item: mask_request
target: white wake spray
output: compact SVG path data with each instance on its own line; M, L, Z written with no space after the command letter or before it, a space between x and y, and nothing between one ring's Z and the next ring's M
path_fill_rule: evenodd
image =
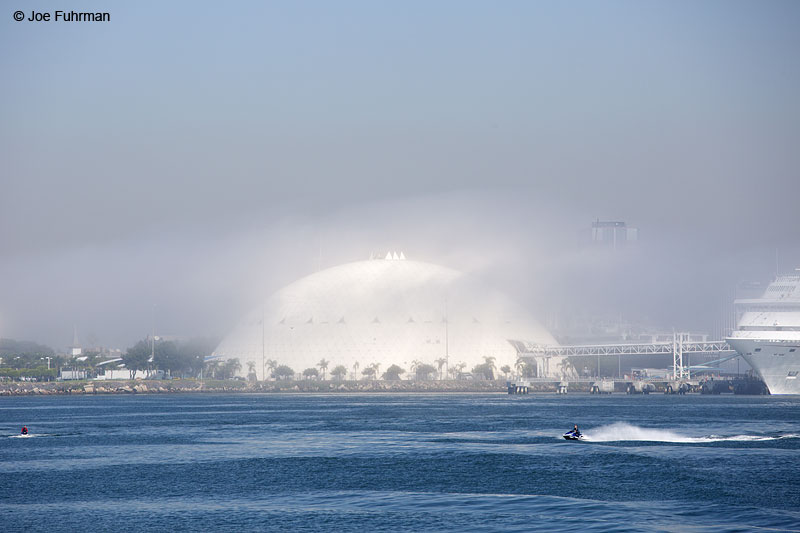
M665 442L686 443L699 442L703 440L702 438L689 437L667 430L660 429L644 428L625 423L619 422L607 426L603 426L583 432L585 440L596 442L629 441L642 441Z
M795 434L775 436L751 435L738 435L724 436L714 435L695 437L683 435L669 430L649 428L644 428L621 422L588 430L583 432L584 440L592 442L640 441L679 443L703 443L727 441L766 441L797 437Z

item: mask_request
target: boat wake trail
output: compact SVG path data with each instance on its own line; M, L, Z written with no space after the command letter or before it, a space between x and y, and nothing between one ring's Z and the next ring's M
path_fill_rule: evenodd
M756 435L733 435L729 436L713 435L697 437L682 435L673 431L661 429L644 428L625 423L616 423L583 432L584 440L592 442L639 441L679 443L704 443L730 441L752 442L763 441L769 441L788 438L798 438L800 435L792 434L772 436Z

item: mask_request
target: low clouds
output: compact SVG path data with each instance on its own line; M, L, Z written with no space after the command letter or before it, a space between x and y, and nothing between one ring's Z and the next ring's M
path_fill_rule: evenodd
M772 2L768 10L745 3L711 3L695 6L585 3L577 7L514 3L501 10L487 4L409 4L403 9L372 5L251 5L252 19L224 23L204 5L180 13L185 24L169 24L170 7L159 22L146 15L147 7L114 7L113 31L23 27L9 18L0 39L12 53L0 58L0 67L13 74L1 88L0 112L0 335L42 341L61 348L70 342L73 324L105 345L126 346L150 332L154 303L157 330L168 335L222 334L266 294L316 269L366 257L375 249L403 249L411 257L470 271L541 314L553 307L606 309L647 316L663 326L701 327L714 321L719 295L740 279L765 278L774 272L775 252L784 271L800 265L799 154L800 139L800 64L795 61L800 10L795 3ZM627 255L601 258L580 244L580 235L596 218L624 220L640 229L641 243Z

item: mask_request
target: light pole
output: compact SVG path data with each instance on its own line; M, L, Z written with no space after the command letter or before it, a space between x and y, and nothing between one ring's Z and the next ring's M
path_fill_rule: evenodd
M265 364L265 311L262 305L262 315L261 320L262 332L261 330L262 336L262 348L261 352L262 372L262 376L264 381L266 381Z
M148 361L148 374L145 378L150 378L152 373L151 365L154 361L154 355L155 333L155 311L156 305L154 302L152 305L151 319L152 323L151 342L151 355Z
M445 362L446 372L449 373L449 312L448 299L445 295Z

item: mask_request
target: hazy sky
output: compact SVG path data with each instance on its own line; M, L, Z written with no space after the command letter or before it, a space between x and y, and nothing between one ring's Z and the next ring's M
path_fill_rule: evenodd
M602 306L609 295L584 289L605 280L575 241L595 217L624 220L640 229L642 245L634 258L601 264L599 272L612 272L607 287L624 287L624 300L607 303L650 316L662 325L703 329L717 310L718 294L740 279L767 277L774 272L775 250L784 271L800 265L800 2L791 1L465 2L31 2L5 3L0 13L0 162L0 336L67 346L75 324L84 342L90 334L101 344L126 347L150 332L154 303L157 332L180 335L220 334L266 294L318 268L367 257L372 249L404 249L412 257L477 273L540 313L553 302ZM109 11L109 23L16 22L11 15L17 10Z

